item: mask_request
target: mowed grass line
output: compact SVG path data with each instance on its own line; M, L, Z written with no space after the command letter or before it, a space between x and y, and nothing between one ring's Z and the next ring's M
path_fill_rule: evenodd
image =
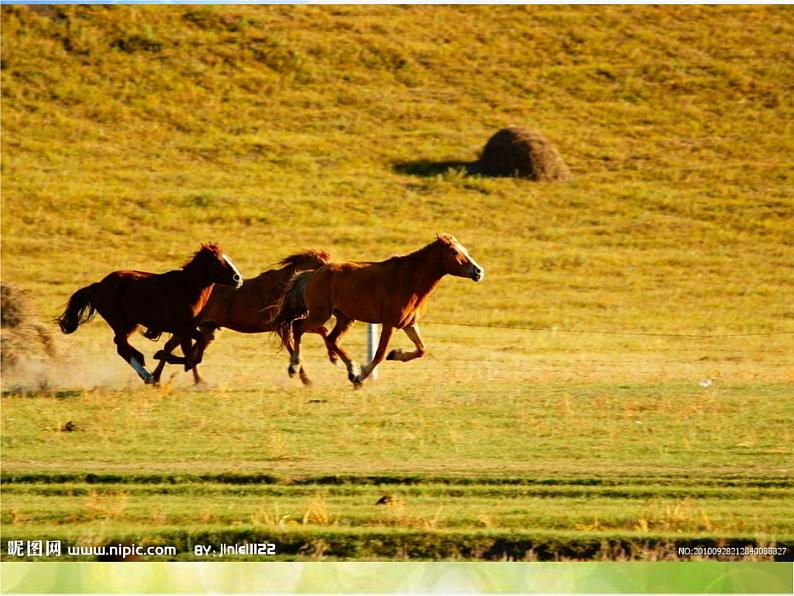
M240 490L198 484L142 487L137 485L41 487L14 485L5 480L7 494L25 498L24 506L3 511L3 523L22 522L27 526L55 525L61 529L106 520L116 527L146 525L155 519L176 527L222 523L232 526L247 522L283 527L310 523L333 526L379 526L439 528L488 528L526 530L535 528L574 529L590 528L644 530L705 531L720 527L725 531L767 534L790 530L787 520L794 487L748 490L703 490L699 487L649 489L628 484L612 489L561 486L554 489L497 489L474 484L453 490L429 483L409 489L391 486L359 486L353 478L348 484L331 488L322 485ZM212 500L221 500L226 507L213 510L206 504ZM389 500L384 506L377 503L386 495Z
M787 544L791 542L792 480L785 487L748 490L742 486L719 490L694 484L678 488L637 486L631 481L612 487L587 485L525 486L427 484L403 485L358 484L352 477L337 485L215 485L203 483L173 484L96 484L20 483L18 478L4 478L4 539L32 539L43 536L81 544L102 544L117 541L179 545L182 558L190 558L191 545L205 541L213 543L276 541L282 556L386 558L390 557L469 558L549 558L586 557L612 550L628 557L672 556L674 546L694 544ZM385 494L392 499L385 507L375 504Z
M619 555L628 558L672 558L678 545L790 545L794 540L784 520L792 515L791 489L770 493L708 497L680 497L662 491L650 498L647 493L618 497L597 491L577 496L550 494L520 495L488 491L478 495L482 487L470 486L452 497L433 485L421 486L421 492L391 491L392 502L382 507L375 504L384 487L349 484L338 490L314 485L311 491L280 491L275 495L262 491L208 496L201 485L170 486L168 494L139 494L133 484L63 498L61 494L38 496L27 486L23 508L3 509L4 539L36 539L44 536L71 544L105 544L116 542L177 545L180 559L192 559L192 545L274 541L282 558L410 558L561 559Z

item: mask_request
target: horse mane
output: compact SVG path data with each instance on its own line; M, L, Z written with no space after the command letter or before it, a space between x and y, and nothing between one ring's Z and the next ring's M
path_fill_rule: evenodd
M450 234L446 233L437 233L435 242L438 242L445 245L450 246L454 246L459 244L456 238Z
M306 251L288 256L276 263L283 268L289 267L293 267L297 269L315 269L330 262L330 256L326 251L320 250L306 250Z
M437 233L435 239L429 243L410 253L404 255L392 257L392 259L405 259L411 257L415 257L419 255L423 255L438 246L453 246L459 244L456 238L450 234L446 233Z
M182 267L183 269L200 260L209 256L211 256L216 259L220 259L223 253L223 251L219 243L213 243L201 243L201 248L193 254L191 258L184 263Z

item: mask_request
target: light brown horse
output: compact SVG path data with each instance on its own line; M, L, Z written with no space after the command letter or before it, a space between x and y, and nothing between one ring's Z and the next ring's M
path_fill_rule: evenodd
M216 337L216 332L221 328L226 328L243 333L257 333L273 331L272 317L286 285L297 271L315 270L329 262L330 256L324 251L311 250L289 256L277 263L281 267L263 272L258 276L244 281L239 289L219 286L214 288L204 308L198 316L198 327L202 337L196 344L194 360L201 361L205 350ZM153 373L153 382L158 383L166 363L181 363L182 357L169 355L180 343L179 336L172 336L165 345L163 350L156 353L154 358L161 360ZM337 362L337 355L331 348L327 341L327 330L323 327L313 330L325 339L329 358L333 364ZM203 383L197 366L192 369L195 384ZM306 384L310 383L304 373L301 378Z
M273 325L283 344L292 353L288 370L291 377L302 369L300 347L302 334L321 327L334 314L337 323L327 339L346 365L349 380L358 388L383 359L394 329L403 329L416 347L415 351L392 350L386 358L405 362L423 356L426 350L419 333L418 322L425 309L428 296L446 274L468 278L478 282L484 278L484 269L470 256L465 248L451 235L441 234L430 244L408 255L391 258L382 262L356 262L330 263L312 272L298 273L290 282L285 290L273 321ZM383 325L375 357L357 374L355 364L339 345L341 338L356 320Z
M180 336L186 371L193 367L193 346L190 340L202 338L196 327L198 313L202 311L215 283L239 287L242 283L242 276L218 244L202 244L200 249L181 269L159 274L128 270L114 271L100 281L80 289L72 295L65 310L56 320L64 334L72 333L83 323L92 319L98 311L114 331L118 354L132 367L145 383L152 383L152 376L145 368L144 355L129 344L129 337L140 325L149 328L145 335L154 340L165 331Z

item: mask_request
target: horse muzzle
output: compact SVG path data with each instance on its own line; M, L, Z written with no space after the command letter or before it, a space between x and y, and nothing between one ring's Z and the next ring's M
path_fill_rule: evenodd
M485 270L480 267L473 267L471 272L470 277L474 282L479 282L483 280L485 276Z

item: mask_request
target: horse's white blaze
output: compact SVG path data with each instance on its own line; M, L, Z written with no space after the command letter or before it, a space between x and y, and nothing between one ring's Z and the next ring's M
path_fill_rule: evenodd
M221 253L224 259L238 277L239 280L236 287L238 288L241 287L243 282L241 274L232 261L225 253Z
M458 251L462 253L468 260L471 265L475 268L480 270L482 275L481 279L484 278L484 270L470 255L467 250L460 242L456 242L455 245Z
M136 358L130 357L129 363L139 376L147 383L153 376L138 362Z
M236 267L231 259L224 253L222 253L222 255L225 260L232 269L234 273L241 277L242 277L239 271Z

